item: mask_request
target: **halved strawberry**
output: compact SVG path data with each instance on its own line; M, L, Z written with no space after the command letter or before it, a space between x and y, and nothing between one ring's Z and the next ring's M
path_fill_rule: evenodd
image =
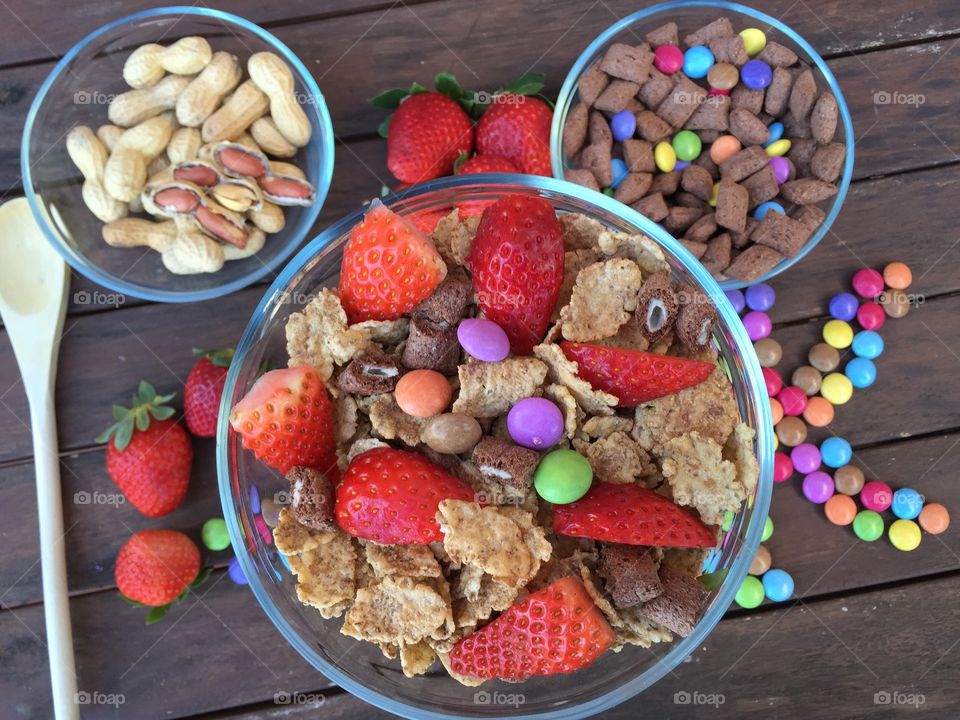
M259 460L283 473L295 466L315 468L335 480L337 476L336 435L333 404L324 384L314 369L307 365L270 371L259 378L248 393L234 407L230 416L231 427L242 437L243 447L252 451Z
M706 380L716 366L708 362L653 353L567 341L562 341L560 346L567 358L579 364L578 375L595 389L610 393L619 399L618 407L631 407L699 384Z
M449 498L472 501L475 493L469 486L417 453L389 448L377 448L361 454L353 459L336 490L335 515L339 526L353 536L391 545L424 544L442 540L443 536L436 518L439 502Z
M476 298L486 317L500 325L508 335L513 353L527 356L544 336L563 281L564 269L564 250L561 229L552 204L545 199L519 195L510 195L497 200L483 212L472 246L469 261Z
M429 239L408 220L391 211L376 199L361 222L354 227L344 249L339 286L340 299L351 324L368 320L393 320L412 310L420 301L429 296L446 275L446 265Z
M677 505L667 498L641 486L595 482L581 499L569 504L558 504L553 507L553 530L558 534L623 544L668 547L714 547L716 539L711 531L693 512Z
M489 624L458 641L449 654L450 667L456 674L485 679L499 678L510 681L521 681L536 675L568 674L588 666L615 642L614 633L580 581L571 575L560 579L522 599Z

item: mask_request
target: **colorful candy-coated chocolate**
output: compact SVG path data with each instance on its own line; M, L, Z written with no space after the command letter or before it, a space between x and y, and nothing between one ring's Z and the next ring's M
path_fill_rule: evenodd
M774 201L768 201L758 205L754 211L753 217L758 221L762 220L768 212L772 211L784 215L785 211L782 205Z
M458 340L463 350L476 359L487 362L497 362L503 360L509 355L510 349L509 339L505 331L496 323L490 320L478 318L468 318L462 320L457 329Z
M857 321L864 330L868 330L875 331L881 329L885 322L886 316L882 306L875 302L869 301L864 303L857 309Z
M762 368L762 373L765 383L768 396L775 397L779 393L783 386L783 383L780 375L774 368Z
M852 344L852 350L856 356L870 360L874 360L881 355L884 349L884 342L881 336L877 332L870 330L863 330L855 334Z
M721 525L721 529L725 532L729 531L732 525L735 515L732 511L725 511Z
M939 534L945 531L949 526L950 520L949 513L944 505L938 503L929 503L924 505L918 518L919 523L923 530L931 534Z
M745 297L743 292L739 290L729 290L724 293L729 302L731 303L738 314L745 308Z
M782 346L775 340L768 337L755 342L754 348L761 366L762 367L776 367L782 359Z
M812 427L825 427L831 423L834 417L834 409L832 404L824 398L820 396L813 396L808 399L807 407L804 409L803 416L804 420Z
M235 584L242 585L247 585L248 582L237 558L235 556L230 562L228 568L228 574L230 578Z
M753 57L760 53L766 45L766 36L764 32L757 28L746 28L739 33L748 56Z
M882 307L887 316L896 319L901 318L908 314L910 307L910 299L902 290L886 290L879 298Z
M770 568L772 560L769 550L764 545L760 545L752 561L748 571L749 574L755 576L761 576Z
M884 283L883 276L876 270L868 268L863 268L855 273L852 280L852 286L854 291L861 297L865 299L873 299L880 295L884 289Z
M918 547L921 541L921 533L920 528L917 523L912 520L906 519L898 519L892 523L888 531L888 535L891 543L896 549L907 552L914 550Z
M702 144L700 139L697 134L689 130L682 130L675 134L671 144L679 160L689 162L694 160L701 154Z
M654 55L654 66L661 72L669 75L678 72L683 68L684 62L684 53L679 47L672 45L662 45L655 50Z
M256 485L250 485L249 489L250 509L253 514L259 514L261 511L261 501L258 489Z
M807 429L805 424L799 417L791 416L785 416L775 427L777 437L780 443L787 447L792 448L801 444L807 439Z
M769 398L773 425L779 423L784 416L782 405L776 398Z
M849 379L844 374L834 372L825 376L821 388L821 395L827 400L834 405L842 405L849 401L853 393L853 386Z
M755 311L751 311L743 316L742 321L751 340L756 341L768 337L772 331L772 322L769 316L765 312Z
M773 448L775 451L779 449L780 443L779 437L778 437L776 433L775 432L772 436L772 444Z
M858 512L853 521L853 529L856 536L860 539L866 542L872 542L878 539L883 535L884 527L884 523L883 519L877 512L868 509Z
M764 527L761 538L761 542L765 542L772 537L774 530L774 525L772 519L768 516L765 520Z
M689 161L681 160L677 160L676 165L675 163L674 171L681 172L685 169L690 166L691 163Z
M735 65L727 63L715 63L709 70L707 74L707 81L711 88L718 91L730 91L737 83L739 79L739 72Z
M790 458L787 454L778 451L774 453L774 469L773 478L775 482L780 483L784 482L790 478L793 474L794 469Z
M747 87L753 90L763 89L769 86L772 80L772 70L769 64L761 60L754 59L749 61L743 65L740 72L741 80Z
M824 341L832 347L839 349L844 349L850 346L852 342L854 334L852 327L845 321L833 319L827 322L824 326L822 333Z
M882 274L883 279L886 285L890 288L898 290L905 290L912 284L912 272L908 265L901 262L892 262L885 267Z
M833 480L830 475L822 471L816 471L806 475L803 480L802 489L804 496L811 502L818 504L823 504L833 495L835 490Z
M758 607L763 601L765 595L763 585L760 579L752 575L747 575L744 579L734 598L735 602L741 607L747 609L752 609Z
M512 407L507 416L507 426L510 436L517 444L531 449L542 450L553 446L564 433L564 416L556 404L545 398L537 397L531 397L520 400Z
M732 135L722 135L713 142L710 147L710 158L718 166L741 150L742 146L738 138Z
M855 318L859 305L859 301L857 297L851 293L843 292L833 296L829 302L829 314L835 319L848 322Z
M230 546L230 539L225 521L221 518L211 518L204 523L202 527L201 534L202 541L205 547L214 551L221 551Z
M427 369L419 369L408 372L401 377L395 388L395 400L402 411L414 417L430 417L443 411L451 401L452 391L448 380L441 373Z
M722 89L714 87L710 87L708 90L708 95L715 96L725 96L730 94L731 90L729 89Z
M720 184L719 182L715 182L711 189L711 194L708 200L708 205L715 208L717 204Z
M769 139L764 145L765 147L781 139L785 131L785 127L782 122L776 121L768 125Z
M831 437L824 440L820 446L820 450L822 462L829 467L834 468L839 468L849 463L853 454L851 445L848 441L840 437Z
M876 381L877 371L875 364L869 359L856 357L849 361L844 369L844 374L850 381L854 388L861 389L868 388Z
M793 448L790 454L791 461L796 471L806 475L816 471L821 466L821 457L819 449L811 443L802 443Z
M660 171L665 173L673 171L676 165L677 159L676 154L671 144L665 141L661 141L654 147L654 158L656 166Z
M788 386L781 389L777 397L783 407L784 414L788 416L801 416L807 404L808 399L806 394L801 388L794 386Z
M614 114L610 120L610 126L614 141L621 142L631 138L634 134L636 129L636 117L632 111L628 110L623 110Z
M923 496L917 491L911 488L900 488L894 492L891 504L891 510L897 518L911 520L917 518L921 513L924 503Z
M808 355L808 360L811 366L824 373L834 371L839 365L840 361L840 357L839 353L836 349L825 343L818 343L810 348Z
M261 505L262 511L262 516L268 527L275 528L279 523L279 514L284 505L270 498L264 498Z
M483 431L478 421L470 415L459 413L443 413L430 419L422 431L421 436L422 441L436 452L446 454L458 454L467 452L473 449L482 437Z
M864 474L858 467L851 465L846 465L835 470L834 475L834 480L837 492L850 496L858 495L862 489L865 483Z
M273 542L273 538L271 530L262 515L254 516L254 524L263 541L267 545L271 545Z
M616 189L630 173L624 161L619 158L613 158L611 161L611 171L612 177L611 188Z
M765 312L769 310L774 306L776 299L776 294L773 288L769 284L763 283L758 283L747 288L745 292L745 298L747 306L752 310Z
M856 516L857 512L857 507L856 503L850 496L842 494L834 494L825 502L824 507L825 515L830 523L840 526L846 526L851 524Z
M592 484L593 474L590 464L584 456L577 452L569 449L557 449L543 456L534 474L534 486L537 492L543 499L555 504L566 504L574 502L584 496Z
M767 598L773 602L783 602L789 599L793 595L794 589L794 582L790 574L781 569L771 569L762 577L762 584Z
M700 79L706 77L715 60L714 55L707 46L700 45L691 47L684 53L683 64L683 71L689 78L696 79Z
M790 174L790 163L786 158L779 156L775 156L768 159L768 164L773 172L777 183L781 185L789 180Z
M785 138L783 138L765 145L765 152L770 157L780 157L785 156L790 149L792 144L790 140Z
M889 485L884 482L877 480L873 480L866 483L860 493L860 499L861 503L866 509L881 512L886 510L891 506L893 493Z
M822 373L814 367L808 365L804 365L797 368L793 373L791 380L793 385L798 387L803 390L808 397L816 395L819 391L822 383Z

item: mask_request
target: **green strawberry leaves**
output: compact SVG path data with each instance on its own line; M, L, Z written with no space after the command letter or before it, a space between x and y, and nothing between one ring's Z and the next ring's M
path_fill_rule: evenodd
M209 349L193 348L192 351L195 356L199 357L203 357L207 359L215 365L221 367L228 368L234 356L234 348Z
M99 443L108 442L112 437L118 451L124 450L132 438L134 430L145 431L149 426L151 418L160 421L168 419L174 415L175 409L164 404L173 399L175 394L159 395L151 384L145 381L141 381L133 397L130 409L115 404L112 409L112 416L115 422L94 440Z
M151 607L146 605L129 597L118 591L118 594L122 600L131 606L141 608L150 607L145 617L145 621L147 625L151 625L163 619L169 612L172 608L174 604L182 602L188 595L191 591L196 589L208 579L213 570L213 566L206 566L201 568L195 578L181 593L173 602L160 606L155 606Z
M470 156L464 152L459 155L454 164L453 174L457 174L462 166L466 163Z

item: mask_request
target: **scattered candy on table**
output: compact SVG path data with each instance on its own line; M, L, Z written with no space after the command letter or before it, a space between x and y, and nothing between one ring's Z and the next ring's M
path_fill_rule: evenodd
M834 415L834 409L832 404L823 397L815 395L809 398L803 413L803 417L806 422L813 427L825 427L833 421Z
M899 290L887 290L879 299L882 307L887 316L896 319L901 318L908 314L910 307L910 299L905 293Z
M823 373L834 371L839 366L840 360L840 356L838 350L825 343L817 343L811 347L808 356L808 360L811 366Z
M771 567L771 556L769 551L764 545L760 545L755 555L748 571L750 575L761 576Z
M853 530L857 537L866 542L872 542L883 536L884 524L882 517L877 512L870 510L861 510L855 517L853 523Z
M225 521L221 518L211 518L204 523L201 530L201 536L204 546L209 549L215 551L220 551L225 549L230 546L230 540L229 535Z
M939 503L929 503L924 505L919 517L920 526L927 532L931 534L939 534L945 531L949 526L949 514L945 506Z
M773 478L775 482L779 483L784 482L792 476L794 469L790 457L782 452L774 452L774 473Z
M765 312L757 311L752 311L743 316L742 321L747 331L748 335L752 341L758 341L768 337L772 330L772 323L770 318Z
M894 492L890 509L897 518L911 520L917 518L922 511L924 503L923 496L918 492L911 488L900 488Z
M778 372L771 368L762 368L762 374L765 381L767 392L770 397L774 397L779 393L783 386L782 380Z
M765 312L771 309L774 305L776 297L774 289L769 285L765 283L760 283L747 288L744 294L746 304L751 310Z
M806 475L803 480L802 489L804 496L811 502L817 504L824 504L834 493L834 482L830 475L822 471L816 471Z
M854 291L864 299L872 299L877 297L884 291L884 280L882 274L875 270L867 268L863 268L855 273L852 280L852 284Z
M892 523L888 531L889 538L892 545L899 550L904 551L911 551L917 548L921 541L921 531L919 526L911 520L899 519Z
M850 496L859 495L865 483L864 473L857 467L852 465L846 465L836 469L834 473L834 481L836 486L837 492Z
M773 602L782 602L787 600L793 595L794 589L794 582L792 576L782 569L770 569L763 575L762 582L763 587L766 597Z
M882 274L883 280L888 287L897 290L904 290L908 288L912 282L912 272L908 266L901 262L892 262L885 267Z
M790 454L791 461L796 471L805 475L815 471L821 466L821 457L819 449L814 445L810 443L803 443L794 447Z
M735 310L738 314L742 312L746 305L744 292L738 290L725 291L725 296L733 306Z
M850 379L841 373L833 372L826 375L823 379L820 392L823 397L834 405L842 405L849 401L853 393L853 386Z
M230 578L235 584L242 585L247 585L248 581L239 563L240 562L235 556L230 562L228 568L228 574Z
M853 387L857 389L864 389L869 387L876 381L877 373L875 364L869 359L857 357L848 362L844 370L844 374L850 381Z
M862 330L855 335L852 344L852 350L856 356L864 359L873 360L877 358L882 354L884 347L884 343L881 336L877 332L869 330Z
M746 609L750 609L758 607L762 602L765 596L763 584L760 579L752 575L748 575L744 580L737 592L735 596L735 602L740 606Z
M881 305L872 301L863 303L858 309L856 316L857 321L864 330L871 331L875 331L882 328L886 319L886 315Z
M814 367L805 365L797 368L791 377L791 381L793 385L800 388L808 396L815 396L819 391L822 383L823 375Z
M768 367L772 368L777 366L782 358L782 347L776 340L767 337L755 342L754 348L759 360L761 367Z
M849 347L852 343L854 335L852 327L845 321L833 319L827 322L823 329L823 339L830 346L839 350Z
M772 519L768 516L765 521L763 532L761 538L761 542L765 542L773 535L774 529L774 525Z
M835 319L846 322L853 320L856 316L859 305L859 301L856 296L848 292L842 292L832 297L829 302L829 314Z
M793 416L785 416L776 426L776 436L781 444L789 448L793 448L803 443L807 437L807 429L805 424L800 418Z
M865 483L860 493L860 500L862 505L868 510L879 512L887 510L890 506L892 502L892 491L889 485L879 480L873 480Z
M832 468L838 468L848 464L852 458L852 448L849 442L842 438L838 437L831 437L824 440L820 446L820 451L823 463Z
M846 526L852 524L857 513L857 506L853 498L848 495L838 493L829 497L824 505L824 509L827 519L833 524L840 526Z
M783 407L784 414L788 416L797 416L801 415L806 407L808 400L807 395L801 388L794 386L788 386L782 388L777 394L777 398Z

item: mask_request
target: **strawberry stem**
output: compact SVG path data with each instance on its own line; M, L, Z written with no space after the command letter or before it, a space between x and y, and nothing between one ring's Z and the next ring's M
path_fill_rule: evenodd
M235 352L233 348L210 349L193 348L192 352L196 356L206 358L215 365L222 367L229 367Z
M106 443L112 438L117 449L121 451L125 449L132 438L134 430L145 431L149 426L151 418L160 421L168 419L174 415L175 409L164 404L173 399L176 394L158 395L151 384L145 381L141 381L136 392L133 396L130 409L115 404L112 409L112 417L116 421L94 440L99 443Z

